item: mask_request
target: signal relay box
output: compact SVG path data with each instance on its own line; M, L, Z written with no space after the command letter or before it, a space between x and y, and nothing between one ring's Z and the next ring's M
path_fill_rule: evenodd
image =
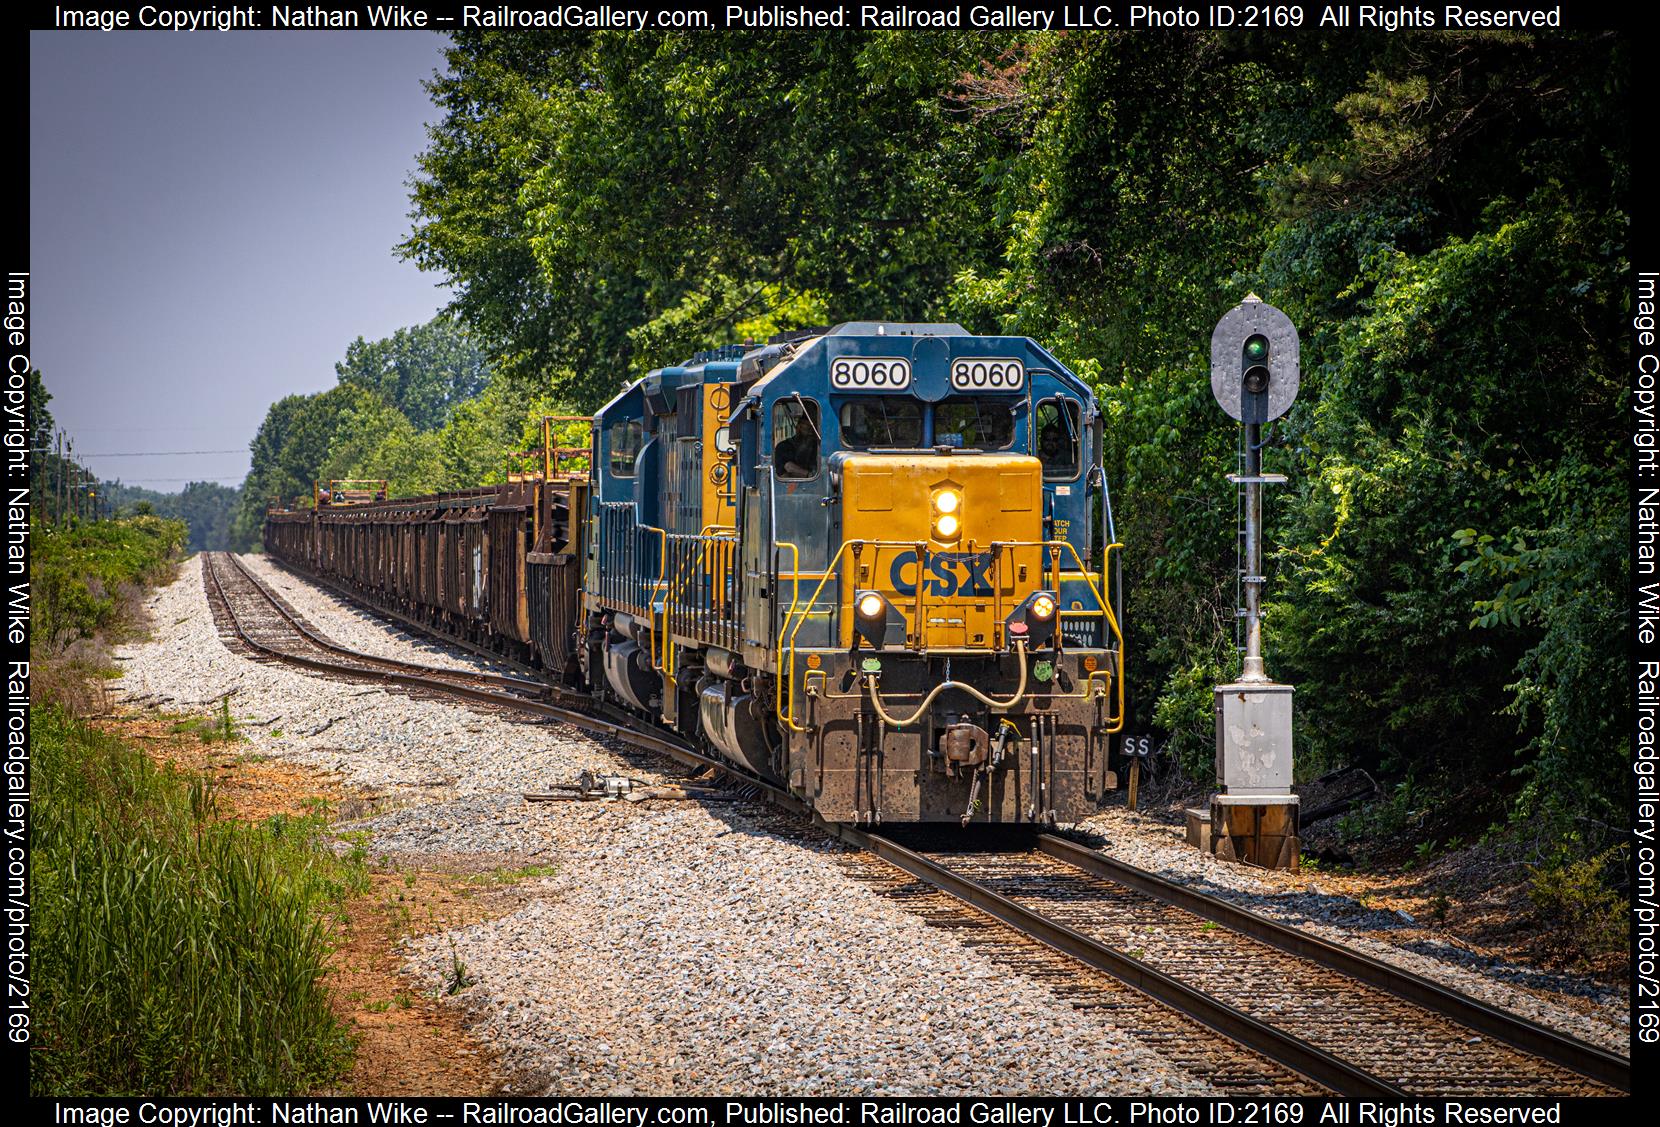
M1264 681L1220 685L1215 688L1216 741L1216 775L1223 794L1232 797L1289 796L1292 783L1292 708L1293 686Z

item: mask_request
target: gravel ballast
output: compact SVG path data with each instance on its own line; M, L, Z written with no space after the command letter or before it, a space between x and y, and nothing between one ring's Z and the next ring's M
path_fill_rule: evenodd
M800 829L779 832L776 816L747 802L531 803L522 797L589 771L627 775L649 785L682 780L681 769L559 724L537 723L365 685L332 681L231 653L217 637L195 558L148 600L157 640L121 649L118 691L129 704L180 712L209 711L226 693L254 752L339 774L346 784L379 799L379 814L342 828L370 831L372 854L415 864L473 856L482 867L516 863L554 872L525 885L531 899L508 915L409 942L406 969L431 994L466 983L453 996L511 1073L515 1091L660 1094L844 1094L1019 1093L1202 1094L1212 1089L1106 1021L933 927L848 875L845 846ZM1343 928L1241 870L1189 852L1135 816L1114 810L1086 827L1109 837L1109 853L1347 941ZM243 559L315 626L348 647L427 664L486 670L490 663L392 627L257 556ZM1503 981L1521 968L1471 968L1362 939L1361 950L1386 948L1416 971L1599 1044L1625 1045L1619 1020L1576 1013Z
M1373 908L1322 887L1319 874L1268 873L1242 865L1222 863L1186 845L1183 829L1117 806L1079 825L1079 838L1113 858L1329 940L1600 1047L1627 1054L1630 1047L1629 1010L1623 995L1583 977L1539 970L1487 956L1450 942L1399 911Z
M1202 1094L1212 1089L1111 1026L975 953L846 875L840 843L765 829L766 813L743 802L529 803L522 794L573 780L581 770L622 774L652 785L684 777L675 766L619 751L567 726L518 722L440 701L326 680L229 652L217 636L195 559L148 601L158 639L120 651L125 676L116 688L128 702L175 711L209 711L226 693L253 751L340 774L348 784L393 800L392 808L341 828L371 832L371 854L409 861L476 856L480 865L553 867L529 904L507 916L410 942L407 969L433 994L455 986L458 963L471 984L454 994L523 1090L541 1092L858 1094L913 1092ZM312 624L342 643L394 658L483 668L469 654L408 639L334 597L250 560Z

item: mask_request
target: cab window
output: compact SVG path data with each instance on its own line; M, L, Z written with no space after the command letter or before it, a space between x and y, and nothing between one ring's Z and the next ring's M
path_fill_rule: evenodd
M774 408L772 429L774 471L779 478L800 480L813 477L817 473L822 431L818 403L813 400L792 398L778 401Z
M616 422L609 428L608 441L609 452L608 463L611 473L619 477L633 477L635 473L635 464L642 445L643 429L642 422L637 419L624 419Z
M1042 462L1044 479L1048 481L1071 480L1077 477L1080 467L1082 428L1077 402L1060 399L1047 399L1038 404L1034 413L1036 436L1034 453Z
M1003 449L1011 445L1014 429L1014 417L1009 400L984 397L968 397L944 400L935 407L934 441L936 445L983 450Z
M914 399L895 396L860 396L844 401L839 412L843 446L853 449L888 448L917 448L921 446L923 432L921 404Z

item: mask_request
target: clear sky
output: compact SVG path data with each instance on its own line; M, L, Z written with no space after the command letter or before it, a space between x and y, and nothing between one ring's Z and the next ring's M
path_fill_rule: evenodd
M319 391L335 384L334 364L357 335L373 339L428 320L449 299L437 279L396 258L393 248L410 230L407 182L436 113L421 83L442 67L443 38L433 32L200 34L36 32L30 44L30 263L33 297L33 361L45 377L55 420L74 438L76 455L103 478L174 492L190 479L239 484L249 465L247 447L271 402L287 394ZM113 453L235 450L227 455L115 457Z

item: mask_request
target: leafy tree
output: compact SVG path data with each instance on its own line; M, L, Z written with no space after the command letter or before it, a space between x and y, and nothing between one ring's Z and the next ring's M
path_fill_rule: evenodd
M212 482L189 482L180 493L167 493L126 485L118 481L100 483L100 491L113 515L152 515L186 521L189 529L187 544L188 551L227 550L232 547L232 528L241 507L241 490Z
M52 397L46 389L42 373L37 369L31 369L28 375L28 417L27 422L30 448L43 451L50 443L56 428L55 421L47 406Z
M995 256L1000 237L989 221L993 162L1010 151L1011 139L976 128L960 98L961 80L1004 42L995 37L791 33L741 36L585 33L532 34L457 33L446 73L430 86L443 114L414 185L417 225L403 252L457 285L456 312L492 345L506 374L596 405L627 375L736 336L738 324L797 328L803 321L938 317L952 276L963 263Z
M1619 323L1626 317L1625 192L1631 145L1621 99L1629 62L1617 36L1396 37L1380 45L1360 82L1334 105L1348 129L1279 168L1272 187L1287 217L1264 259L1267 276L1296 292L1301 318L1316 325L1304 363L1316 373L1318 401L1297 413L1289 428L1303 485L1285 512L1278 636L1293 675L1310 683L1299 702L1317 744L1397 773L1435 771L1489 810L1512 797L1514 812L1606 819L1619 800L1630 730L1617 673L1626 573Z
M398 330L389 338L369 343L360 336L348 346L344 361L335 365L341 383L359 386L374 392L418 430L429 431L443 426L455 406L477 395L489 381L489 368L482 352L452 318L441 315L425 325Z
M289 395L273 404L250 446L253 461L244 486L234 534L237 544L249 548L258 542L265 509L272 500L310 504L313 485L321 476L337 431L350 419L384 405L376 393L354 384L344 384L311 396Z
M340 465L398 461L435 487L495 480L509 451L535 445L534 416L560 399L594 406L626 377L708 345L836 319L943 319L1035 336L1096 385L1106 414L1106 459L1128 579L1133 724L1163 727L1196 769L1210 759L1210 685L1235 673L1235 428L1213 406L1207 380L1210 326L1250 290L1289 311L1303 332L1303 390L1297 406L1269 432L1266 465L1292 479L1270 499L1269 669L1298 685L1299 757L1305 768L1361 762L1469 818L1541 814L1560 840L1607 821L1622 797L1631 706L1619 683L1627 575L1622 321L1626 321L1629 43L1619 36L1541 33L953 35L622 35L568 32L539 36L460 33L431 91L442 114L414 185L415 227L402 252L456 285L455 314L499 360L506 378L448 412L439 430L339 401L325 447ZM398 408L402 385L365 345L358 384ZM276 447L303 446L306 418L272 409Z

